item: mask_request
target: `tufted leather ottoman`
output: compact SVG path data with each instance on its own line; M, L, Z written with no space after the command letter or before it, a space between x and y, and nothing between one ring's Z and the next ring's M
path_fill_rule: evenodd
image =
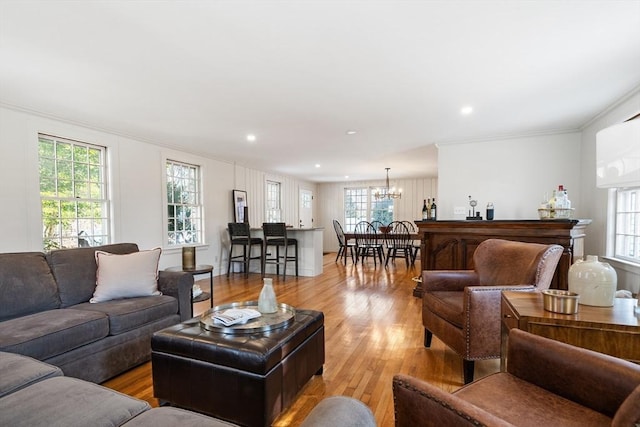
M292 403L297 394L313 375L321 374L324 361L324 317L322 312L307 310L296 310L295 320L285 327L266 332L246 334L224 334L207 330L200 326L199 319L195 318L155 333L152 338L152 368L154 392L155 397L176 406L193 410L246 426L269 426L283 410Z

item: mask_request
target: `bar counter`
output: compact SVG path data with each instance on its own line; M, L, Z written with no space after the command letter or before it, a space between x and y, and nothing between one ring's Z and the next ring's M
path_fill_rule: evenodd
M590 219L562 220L468 220L416 221L421 242L421 265L423 270L466 270L473 269L473 254L476 248L482 241L492 238L544 244L559 244L565 248L555 273L551 287L558 289L568 289L568 270L574 259L582 258L584 254L585 227L591 223ZM418 283L413 292L416 297L422 297L422 284Z
M287 238L296 238L298 242L299 270L299 276L317 276L323 273L323 262L322 258L323 252L323 227L303 228L292 228L287 228ZM295 276L295 263L291 261L287 263L287 276ZM263 238L263 233L262 228L251 228L251 236ZM275 265L267 264L265 273L275 275L276 271ZM259 272L259 268L257 263L251 267L251 272ZM292 246L289 250L293 250ZM281 250L281 253L285 252Z

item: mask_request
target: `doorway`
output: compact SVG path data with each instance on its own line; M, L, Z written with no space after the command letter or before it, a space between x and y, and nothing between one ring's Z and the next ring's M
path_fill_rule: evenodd
M312 215L313 209L313 191L300 189L299 192L299 228L313 228L313 219Z

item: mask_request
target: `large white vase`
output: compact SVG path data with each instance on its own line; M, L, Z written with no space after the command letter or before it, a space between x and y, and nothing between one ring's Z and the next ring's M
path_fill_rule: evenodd
M570 267L568 274L568 281L569 291L574 292L580 295L579 304L585 305L606 307L614 305L616 289L617 289L617 275L614 269L608 263L598 262L598 256L588 255L585 260L579 260Z

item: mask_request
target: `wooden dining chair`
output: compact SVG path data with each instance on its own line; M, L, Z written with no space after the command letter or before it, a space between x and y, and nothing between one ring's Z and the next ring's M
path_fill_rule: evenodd
M339 221L334 219L333 222L334 229L336 233L339 245L339 249L336 258L336 263L341 256L344 260L344 264L346 265L347 259L347 252L349 251L354 264L357 263L356 252L356 242L348 242L345 237L343 229Z
M414 265L421 247L421 241L419 240L412 240L412 244L413 250L411 260L411 265ZM410 234L415 234L417 231L415 224L413 222L405 220L406 221L402 221L405 225L407 228Z
M389 224L389 229L386 235L386 242L387 252L385 264L385 268L388 264L390 259L395 260L397 258L404 258L407 267L410 267L413 250L413 245L411 241L410 234L405 224L400 221L395 221Z
M379 240L378 235L373 225L367 221L362 221L356 224L355 230L357 251L357 255L356 259L364 261L369 255L373 256L374 262L374 266L377 266L377 259L379 259L382 266L384 259L384 254L382 241Z

